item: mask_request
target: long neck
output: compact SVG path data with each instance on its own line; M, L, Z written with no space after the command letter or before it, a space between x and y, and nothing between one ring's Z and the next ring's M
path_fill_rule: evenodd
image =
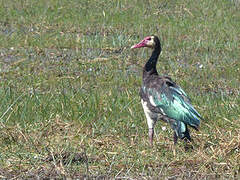
M151 56L147 62L144 67L144 71L148 73L146 74L157 74L156 66L160 52L161 52L161 47L159 46L157 46L153 51Z

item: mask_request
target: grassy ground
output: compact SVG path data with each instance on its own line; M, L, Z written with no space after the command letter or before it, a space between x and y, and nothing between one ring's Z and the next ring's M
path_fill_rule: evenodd
M60 1L48 0L35 1L31 0L13 1L0 0L0 141L0 178L42 178L46 177L99 178L125 178L200 179L235 178L240 177L240 62L240 20L240 2L236 0L224 0L220 1L208 0L180 1L154 0L122 0L110 1L64 0ZM145 49L130 52L130 47L146 36L157 34L161 39L163 49L158 67L159 73L170 75L190 96L195 107L205 119L201 124L199 132L191 131L194 141L193 150L185 151L184 144L180 142L176 148L176 156L172 150L172 130L165 124L158 121L156 129L156 136L153 148L148 147L147 126L138 94L141 79L142 67L151 52ZM167 130L163 131L161 126L166 126Z

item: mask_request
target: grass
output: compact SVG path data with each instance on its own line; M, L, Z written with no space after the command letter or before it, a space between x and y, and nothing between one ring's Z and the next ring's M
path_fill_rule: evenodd
M232 179L240 177L240 133L239 129L240 111L240 65L239 61L240 53L239 41L240 37L240 4L238 0L208 1L155 1L136 1L89 1L83 0L43 1L10 1L0 0L0 118L0 178L79 178L111 178L148 179L152 178L173 179ZM161 122L157 123L154 145L152 149L148 145L146 120L140 102L138 93L141 82L142 67L152 52L146 50L130 51L130 47L146 36L156 33L161 39L163 49L158 65L158 71L162 74L168 74L187 92L196 108L204 118L199 132L190 131L194 140L193 150L185 151L184 144L180 142L176 148L176 156L172 151L172 131L168 125L165 132L161 127L167 125Z

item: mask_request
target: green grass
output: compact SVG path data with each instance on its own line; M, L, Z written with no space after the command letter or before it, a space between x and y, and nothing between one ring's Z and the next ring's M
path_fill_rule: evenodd
M46 177L59 178L126 178L141 179L145 178L180 179L231 179L240 177L240 107L240 45L240 4L238 0L165 1L150 0L100 1L74 0L50 1L16 0L12 1L0 0L0 135L0 178L42 178ZM185 151L182 141L176 147L176 156L172 150L172 129L161 121L157 123L153 149L148 146L147 127L138 92L141 84L142 68L151 52L145 49L130 52L130 47L146 36L157 34L161 39L163 49L158 65L158 73L170 75L190 96L195 107L204 118L199 132L191 131L194 140L193 150ZM163 131L161 126L167 126L167 130Z

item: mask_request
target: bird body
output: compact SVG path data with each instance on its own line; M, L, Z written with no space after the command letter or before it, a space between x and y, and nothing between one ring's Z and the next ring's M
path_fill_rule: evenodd
M189 133L188 126L192 127L197 130L199 126L201 117L191 104L190 100L186 94L170 77L166 76L159 76L156 67L157 62L159 55L161 51L161 45L159 40L157 36L149 36L143 39L139 44L133 45L131 49L143 47L148 47L153 49L152 55L145 65L143 69L143 75L142 86L140 89L140 95L142 104L147 120L149 131L149 139L151 146L153 142L154 127L157 120L162 120L169 123L174 132L174 143L177 143L178 138L182 139L186 139L192 141Z

